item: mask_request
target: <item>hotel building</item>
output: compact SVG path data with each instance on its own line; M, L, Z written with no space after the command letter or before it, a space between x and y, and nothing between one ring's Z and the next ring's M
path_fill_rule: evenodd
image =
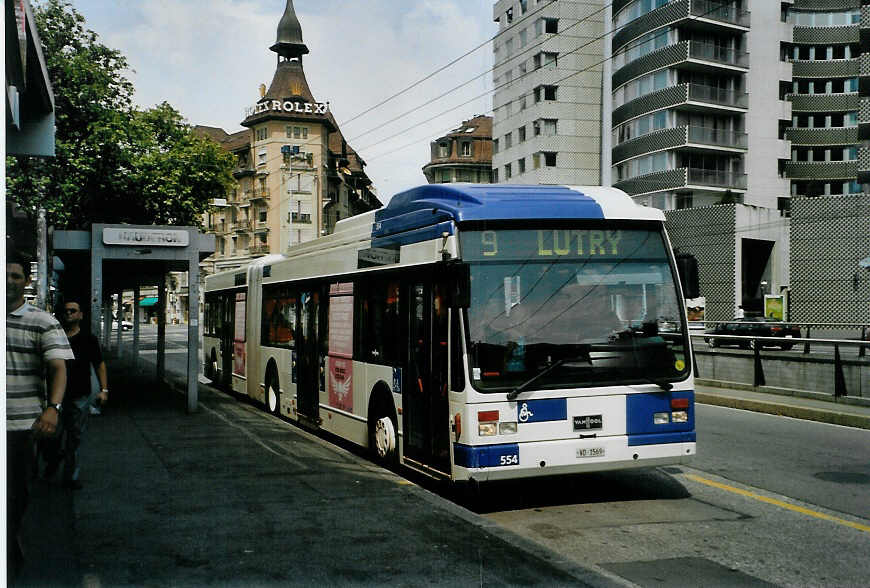
M453 183L457 182L480 183L492 183L492 117L480 115L464 121L460 127L431 143L431 160L422 168L428 183Z
M285 11L278 25L276 42L269 49L277 54L277 67L270 86L261 85L259 99L248 109L242 124L245 130L230 134L219 128L198 126L196 131L215 140L236 157L235 177L238 185L224 198L216 199L206 219L207 229L216 234L216 253L204 262L204 270L210 273L236 268L256 257L271 253L282 253L290 246L331 233L337 220L381 207L370 181L364 170L365 163L346 142L329 110L329 103L316 100L305 78L302 59L309 51L302 39L302 30L291 0L287 0Z

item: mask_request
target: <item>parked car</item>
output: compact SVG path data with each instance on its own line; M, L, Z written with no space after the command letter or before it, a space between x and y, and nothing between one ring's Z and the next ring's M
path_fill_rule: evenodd
M777 337L782 338L784 342L761 341L757 342L763 347L779 347L784 350L790 349L796 344L793 340L801 337L801 332L799 327L784 322L774 318L756 317L736 318L729 322L716 324L714 328L706 330L706 334L724 335L721 338L704 338L711 347L717 347L723 345L736 345L742 348L752 348L755 342L754 340L740 339L728 339L725 335L764 337Z
M119 325L117 316L113 316L114 322L114 328L120 328L124 331L133 330L133 323L126 320L122 320Z

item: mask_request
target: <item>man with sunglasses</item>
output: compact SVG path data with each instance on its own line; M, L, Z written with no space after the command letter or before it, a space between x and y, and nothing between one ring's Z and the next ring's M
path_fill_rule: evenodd
M101 404L108 400L107 371L98 340L96 336L82 332L80 326L83 319L83 315L80 303L73 298L64 302L60 318L75 358L66 361L67 377L67 385L61 415L62 426L61 435L46 442L43 448L45 458L47 463L44 475L46 479L53 477L62 459L64 463L62 482L65 487L77 490L83 486L79 478L80 465L78 453L87 424L90 406L91 386L91 368L94 368L100 387L100 392L97 396L97 401Z

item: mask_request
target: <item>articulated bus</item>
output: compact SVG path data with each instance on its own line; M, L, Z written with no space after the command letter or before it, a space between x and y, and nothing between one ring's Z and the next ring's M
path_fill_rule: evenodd
M679 275L660 210L638 206L624 193L614 188L452 184L421 186L396 195L385 208L340 221L333 234L290 248L286 254L263 257L238 270L207 277L203 345L206 375L222 388L249 397L269 412L369 448L376 459L454 481L481 481L683 463L695 454L693 363Z

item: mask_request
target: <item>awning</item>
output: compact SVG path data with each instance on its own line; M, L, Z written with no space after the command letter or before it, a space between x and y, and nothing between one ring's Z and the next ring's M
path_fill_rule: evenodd
M139 307L155 306L158 301L158 297L146 297L139 301Z
M870 269L870 256L869 256L859 261L859 267L865 269Z

